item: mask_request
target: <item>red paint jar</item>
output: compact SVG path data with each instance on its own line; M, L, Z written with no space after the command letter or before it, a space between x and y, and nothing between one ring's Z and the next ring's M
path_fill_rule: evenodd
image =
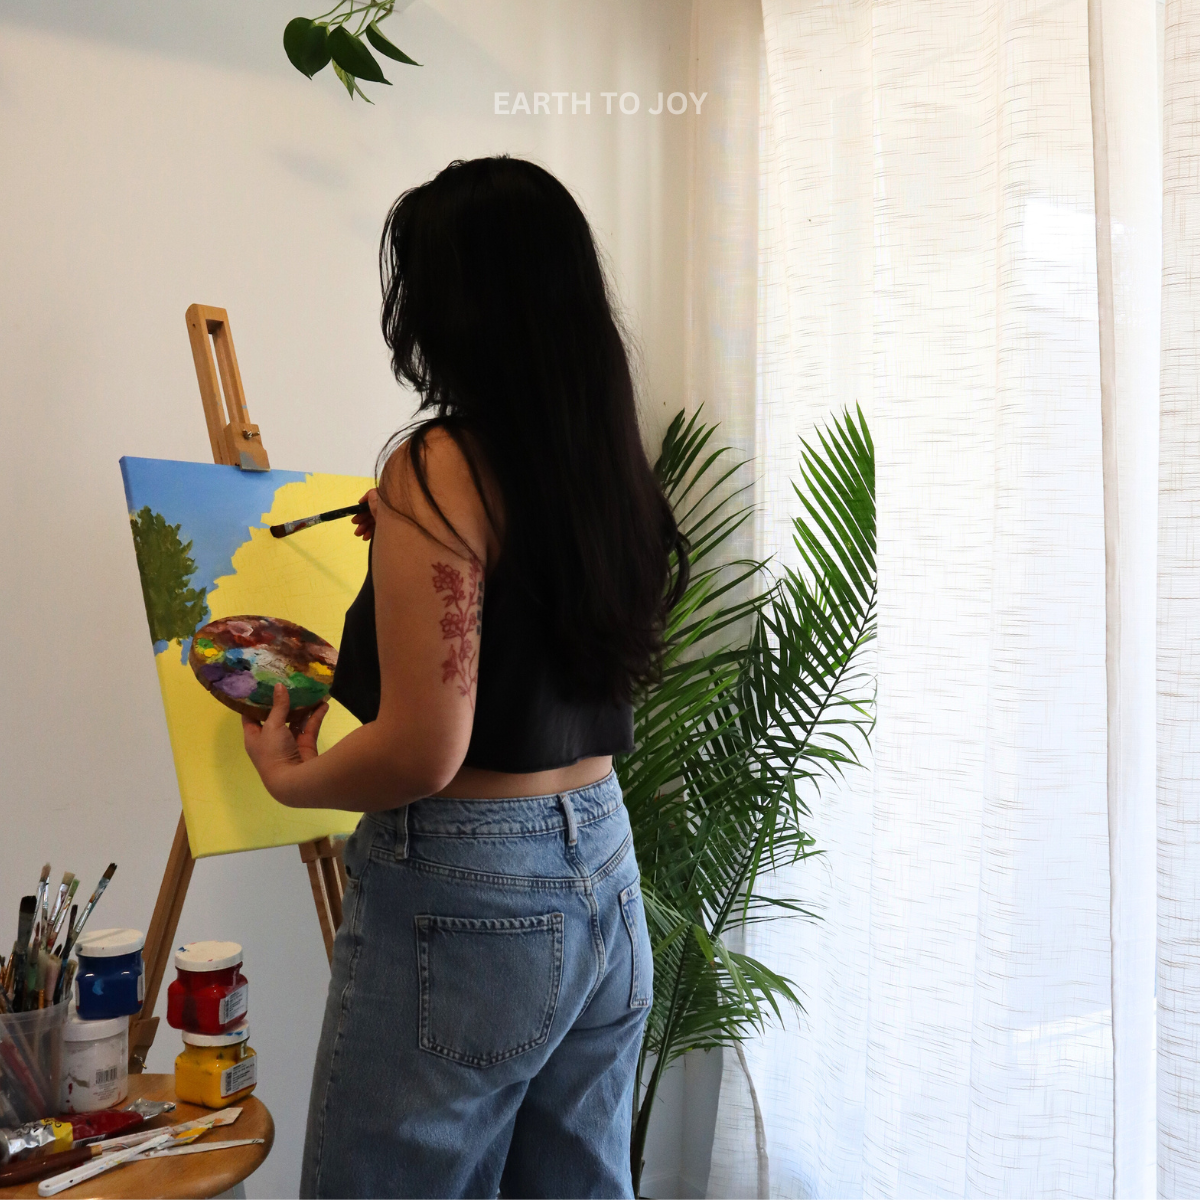
M242 947L234 942L202 941L184 945L174 954L177 977L168 987L167 1021L170 1026L192 1033L213 1035L223 1033L243 1022L248 1010L248 981L240 970L243 959Z

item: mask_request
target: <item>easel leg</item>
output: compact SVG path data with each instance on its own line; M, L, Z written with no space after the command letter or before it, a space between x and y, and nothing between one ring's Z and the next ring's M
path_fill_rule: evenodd
M214 462L256 470L269 470L269 461L258 427L250 422L227 314L224 309L194 304L187 309L186 319ZM153 1014L194 866L184 819L181 815L144 947L145 995L141 1012L130 1018L130 1072L141 1073L159 1023ZM326 838L299 845L301 856L307 867L328 959L332 959L334 933L341 922L345 875L340 848Z
M148 932L143 953L145 978L145 995L141 1011L130 1019L130 1045L129 1070L133 1073L141 1073L156 1032L158 1020L153 1014L167 963L174 941L182 909L195 865L190 849L185 821L181 814Z
M345 885L345 874L341 856L342 844L335 845L327 837L298 845L301 859L306 865L328 959L332 961L334 937L342 919L342 901Z

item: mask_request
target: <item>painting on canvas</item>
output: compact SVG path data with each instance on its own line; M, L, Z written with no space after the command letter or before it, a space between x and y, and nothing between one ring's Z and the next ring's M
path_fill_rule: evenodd
M355 503L375 482L369 478L286 471L252 472L231 466L126 457L120 462L153 651L192 852L195 857L300 842L353 830L358 815L335 810L293 810L276 803L264 789L243 748L241 717L198 679L196 664L214 653L209 644L193 647L196 632L210 623L250 615L300 627L337 647L345 614L366 574L367 550L348 521L328 522L277 540L268 526ZM358 722L334 700L321 730L320 747L325 748L353 729Z

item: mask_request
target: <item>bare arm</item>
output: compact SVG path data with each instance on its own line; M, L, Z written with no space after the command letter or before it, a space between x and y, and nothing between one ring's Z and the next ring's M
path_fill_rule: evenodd
M369 812L394 808L441 790L455 776L466 755L472 730L481 629L483 583L490 542L486 516L460 452L447 435L432 431L425 466L432 493L467 545L458 542L423 498L408 466L406 449L395 454L388 466L390 491L407 499L403 516L374 499L373 566L382 699L377 720L358 728L324 753L315 751L322 710L315 713L302 731L288 728L286 688L277 692L275 709L263 725L248 719L244 723L247 750L270 793L284 805Z

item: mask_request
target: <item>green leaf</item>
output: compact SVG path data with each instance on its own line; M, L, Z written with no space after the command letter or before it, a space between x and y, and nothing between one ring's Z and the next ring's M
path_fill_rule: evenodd
M874 679L859 655L875 633L876 598L874 449L863 414L846 411L798 447L797 494L801 515L792 522L800 566L771 573L769 563L738 559L729 549L752 515L744 464L715 438L716 427L680 413L670 424L654 470L692 552L690 586L667 619L662 675L635 707L635 749L615 761L632 827L654 956L655 994L637 1068L643 1090L630 1149L636 1175L659 1082L667 1065L692 1048L709 1048L741 1042L800 1002L794 984L759 961L731 950L724 933L753 921L810 913L793 899L769 896L755 883L769 872L819 853L806 826L823 780L857 764L874 725Z
M372 46L380 53L401 63L417 66L422 66L407 55L387 39L379 29L376 23L372 21L365 30L366 35Z
M310 79L328 64L331 56L328 44L328 28L303 17L297 17L286 25L283 38L285 52L295 68Z
M716 957L716 953L713 945L706 932L700 924L693 924L692 931L696 941L706 959L710 964L714 962Z
M378 83L389 84L377 61L363 42L343 26L339 25L332 29L328 36L328 44L334 63L342 68L345 73L355 78Z
M346 88L352 100L356 94L362 98L368 103L373 104L373 101L361 90L354 76L347 73L335 62L333 68L336 74Z

